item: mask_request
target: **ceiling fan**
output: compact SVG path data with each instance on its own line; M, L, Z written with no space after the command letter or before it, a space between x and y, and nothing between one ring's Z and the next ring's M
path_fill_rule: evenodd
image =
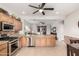
M42 3L41 5L38 5L38 7L30 5L29 6L34 8L39 9L32 13L34 14L38 12L42 13L44 16L45 14L44 10L54 10L54 8L44 8L44 7L46 3Z

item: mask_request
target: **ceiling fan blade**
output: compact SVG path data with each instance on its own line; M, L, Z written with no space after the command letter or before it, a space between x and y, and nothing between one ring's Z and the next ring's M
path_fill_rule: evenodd
M54 10L54 8L44 8L44 10Z
M40 10L36 10L38 11L33 12L33 14L34 14Z
M34 8L39 9L39 8L35 6L29 5L29 6Z
M43 10L42 14L45 15L44 11Z
M39 8L42 9L45 5L47 3L42 3L41 7Z

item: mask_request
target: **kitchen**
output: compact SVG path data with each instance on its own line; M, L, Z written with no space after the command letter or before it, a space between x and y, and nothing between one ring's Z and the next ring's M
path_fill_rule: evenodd
M70 54L68 54L69 48L68 50L69 46L67 46L67 43L69 43L69 41L67 42L66 43L64 39L72 39L67 36L78 37L79 35L78 27L79 23L79 20L74 20L72 19L76 19L78 15L77 13L79 13L79 12L76 12L76 10L79 10L78 5L79 7L79 4L75 4L71 3L72 4L64 3L65 4L61 3L62 4L58 3L9 3L11 4L7 3L0 3L0 56L26 56L30 55L29 56L33 55L35 56L39 55L44 56L48 55L55 56L66 56ZM72 17L76 16L75 17L75 18ZM75 26L74 24L75 22ZM75 39L74 37L73 40L74 39ZM37 6L39 7L36 7Z
M14 8L16 5L17 9L19 4L19 6L23 5L25 7L26 5L32 12L32 8L28 6L30 4L25 3L27 4L20 4L14 3L16 4L2 4L0 5L2 8L1 7L0 18L0 31L1 29L0 34L1 34L0 37L2 43L2 41L4 42L5 40L6 44L7 47L4 46L2 49L0 49L2 52L1 51L0 55L6 55L10 56L12 55L16 55L20 54L18 52L24 48L26 48L25 50L32 47L34 48L35 47L41 47L39 48L44 47L51 47L49 48L53 47L53 48L57 46L57 44L60 45L57 43L58 41L61 42L64 38L63 32L64 30L63 28L64 24L64 20L63 22L64 17L56 16L57 17L52 16L51 18L51 16L47 17L44 15L43 16L37 13L39 15L37 16L38 15L34 16L33 14L33 17L29 15L32 14L33 13L29 12L30 14L29 14L25 17L26 14L25 13L22 9L23 7L22 7L18 10L20 14L21 11L22 13L17 16L16 12L17 11L15 7L13 10L11 6L10 8L10 6L14 5ZM6 5L7 7L10 9L6 9ZM48 13L48 14L52 12L51 11L49 12ZM7 48L5 49L3 51L3 48ZM11 53L11 50L15 50L13 51ZM51 5L49 4L48 4L49 6ZM13 46L14 48L11 47ZM25 8L24 10L26 10ZM16 11L14 11L15 9ZM51 13L50 15L52 15ZM2 9L3 8L5 9ZM21 15L23 16L20 16Z
M49 27L49 26L45 25L43 22L40 22L40 26L39 24L37 31L39 32L39 34L34 32L34 34L32 29L33 29L32 27L31 30L29 32L27 31L29 33L24 35L26 36L21 36L19 33L23 32L21 31L22 29L22 23L20 18L17 18L11 15L9 15L9 13L3 9L1 7L0 10L0 41L1 43L0 48L1 46L0 51L0 55L5 55L10 56L15 54L15 51L16 53L19 49L27 46L28 47L46 47L44 46L54 47L56 44L56 37L57 39L56 34L56 30L55 28L55 33L52 33L55 35L51 35L49 34L48 36L46 32L48 32L46 31L50 29L46 29L46 26Z

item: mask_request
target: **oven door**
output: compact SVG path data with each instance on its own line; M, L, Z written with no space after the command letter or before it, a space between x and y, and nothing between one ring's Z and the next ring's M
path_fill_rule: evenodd
M9 44L9 54L12 55L18 50L18 40L15 41L10 43Z

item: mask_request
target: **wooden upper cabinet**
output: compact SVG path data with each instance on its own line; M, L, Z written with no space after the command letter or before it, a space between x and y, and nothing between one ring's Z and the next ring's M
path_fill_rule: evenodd
M13 21L11 17L2 13L0 13L0 21L3 22L13 23Z
M22 30L22 22L20 21L18 21L18 25L19 23L18 28L19 26L18 30Z
M22 28L22 22L17 20L16 19L11 17L11 16L6 15L2 13L0 13L0 22L6 22L10 23L14 25L14 31L18 31L17 32L21 30Z
M23 36L19 38L19 47L21 48L27 46L27 37Z
M22 25L21 21L19 21L15 19L14 20L15 31L18 31L22 29Z

